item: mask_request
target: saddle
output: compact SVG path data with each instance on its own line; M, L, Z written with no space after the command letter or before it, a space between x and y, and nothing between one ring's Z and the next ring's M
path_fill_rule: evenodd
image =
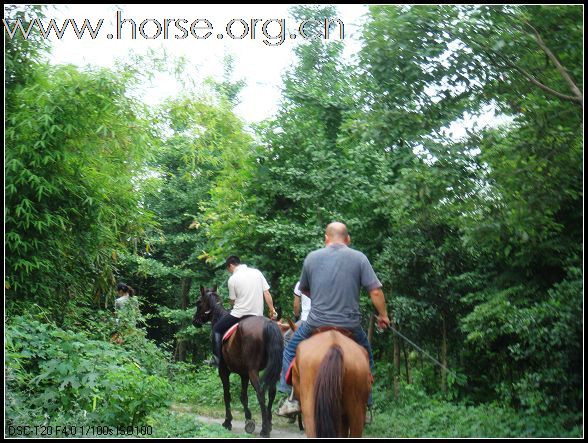
M288 385L293 386L292 377L292 369L295 363L296 359L295 357L290 364L290 365L285 375L285 380Z
M222 341L224 342L228 340L234 333L237 329L239 325L239 323L236 323L227 330L223 336Z
M245 319L246 318L254 316L252 315L246 315L239 319L239 322L232 326L227 330L223 336L222 340L223 344L226 341L234 334L238 327L241 321Z

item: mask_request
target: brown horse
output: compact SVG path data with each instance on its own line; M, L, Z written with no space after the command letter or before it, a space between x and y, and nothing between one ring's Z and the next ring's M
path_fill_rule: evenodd
M223 385L226 416L223 425L226 429L232 430L232 417L230 409L230 390L229 377L230 373L238 373L241 378L241 401L244 408L246 421L245 431L252 433L256 427L248 406L247 388L250 381L255 390L262 413L262 427L260 435L269 438L271 429L271 409L276 393L276 384L280 377L283 348L283 339L279 328L276 323L262 316L250 316L240 321L237 329L223 345L219 373ZM193 324L198 327L209 321L214 325L219 319L229 313L223 307L220 299L216 292L216 288L201 288L201 295L196 303L196 311L193 318ZM265 369L262 380L258 373ZM268 404L265 403L265 395L268 391Z
M367 351L352 339L335 330L329 330L314 335L300 343L297 349L295 362L292 371L292 380L295 394L300 400L307 437L361 437L364 427L368 396L371 389L372 379Z

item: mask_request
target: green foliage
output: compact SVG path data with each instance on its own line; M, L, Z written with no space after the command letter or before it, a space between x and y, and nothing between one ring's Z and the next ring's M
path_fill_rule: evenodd
M142 206L154 215L154 225L145 231L145 236L133 254L123 254L121 267L143 290L143 296L152 305L151 320L161 326L155 331L161 341L175 342L175 359L184 361L190 351L194 360L203 353L203 343L210 343L191 324L192 311L198 287L192 287L193 282L204 284L213 279L214 271L211 266L216 258L205 252L209 244L205 231L212 232L222 224L227 229L225 216L231 218L235 216L231 211L236 201L233 195L233 186L239 186L239 170L246 170L251 139L231 109L232 98L223 96L220 91L218 97L193 96L186 91L182 96L169 100L157 111L163 140L149 161L149 176L142 184ZM223 220L216 220L205 215L206 208L212 206L213 199L215 207L222 207ZM237 92L224 91L230 95ZM223 188L225 182L230 188Z
M146 438L243 438L251 438L251 434L238 434L227 430L219 424L207 424L196 421L192 413L180 413L160 410L148 416L147 423L153 428L153 432L150 436L145 435Z
M567 415L538 416L538 415L521 413L514 410L495 405L468 406L429 399L425 402L420 402L399 406L390 405L387 409L374 415L374 423L366 428L365 437L411 438L577 438L582 436L582 426L577 424L570 426L570 423L578 423L578 417Z
M495 386L498 394L510 403L520 405L530 412L542 413L554 409L575 411L579 404L578 394L582 381L579 370L581 366L581 331L582 281L580 268L570 268L566 279L549 290L547 299L528 304L527 291L520 287L492 294L492 299L476 306L471 314L464 318L462 327L468 333L467 342L472 347L491 353L488 357L498 362L502 358L512 363L499 365L495 363L491 372L498 370L497 376L505 380ZM547 359L551 364L545 365Z
M217 407L223 405L223 394L222 383L218 374L218 370L206 365L196 368L189 364L175 363L172 376L174 391L174 400L181 403L185 403L197 405L200 407Z
M245 262L260 269L268 280L276 304L289 309L292 305L292 289L299 275L303 259L312 250L322 246L324 229L327 223L335 219L344 219L349 225L353 235L363 236L363 220L357 219L357 213L363 209L370 183L355 170L363 167L361 159L346 151L346 146L339 146L338 141L348 114L354 107L349 67L341 62L342 43L315 40L299 45L295 50L298 60L284 77L284 99L278 116L257 126L259 144L246 152L242 165L237 171L224 170L212 192L212 200L206 206L207 233L212 245L207 254L218 263L220 258L236 251ZM319 18L332 17L335 12L332 7L301 7L293 8L292 14L298 18ZM341 171L350 171L347 176Z
M165 375L165 358L156 348L139 353L105 341L90 339L86 333L63 330L52 323L44 323L28 316L11 318L6 330L7 391L11 400L8 404L7 415L8 422L14 422L25 407L51 415L60 413L85 411L102 424L115 426L121 424L137 424L151 410L165 405L170 387Z
M167 379L156 375L147 375L137 363L132 363L117 367L115 371L106 373L103 385L104 391L102 401L102 411L97 412L98 416L107 423L126 424L134 425L142 421L147 414L164 406L168 405L167 393L169 392L170 386Z
M392 334L375 334L372 342L377 362L375 436L416 437L560 437L580 435L582 401L583 180L583 27L581 6L549 5L373 5L361 30L362 48L356 61L343 61L343 42L314 40L295 46L295 61L285 75L280 113L250 129L232 112L244 83L233 79L231 57L226 57L224 78L206 80L210 95L195 94L191 88L150 114L131 94L144 65L134 56L114 70L44 65L46 42L34 33L29 40L9 39L5 47L7 116L5 160L6 306L9 318L6 337L7 422L49 423L72 416L84 423L160 423L159 436L200 436L217 430L191 422L186 416L160 411L171 388L174 399L217 411L222 401L221 381L211 368L170 364L154 342L174 348L174 359L197 361L209 352L209 327L195 329L190 323L199 285L217 284L223 294L228 274L215 267L230 253L266 274L276 303L288 314L304 257L322 244L325 225L335 219L347 223L355 247L368 255L381 281L397 328L447 364L457 377L443 374L400 341L400 367L394 367ZM114 285L119 274L140 292L141 307L119 313L117 325L112 314L99 308L112 305ZM301 5L290 10L297 21L338 16L334 7ZM44 15L42 6L8 7L4 13L11 20ZM374 308L364 292L359 303L366 320ZM401 378L397 399L388 388ZM148 60L161 65L166 60L150 53ZM239 383L232 383L232 398L239 398ZM116 330L120 345L109 342Z
M81 71L71 66L53 67L39 66L37 81L16 91L13 99L18 106L6 120L6 228L7 268L5 284L8 299L32 299L48 306L63 305L68 297L100 295L113 286L117 250L123 249L129 236L137 235L146 218L144 212L139 210L133 181L140 168L139 162L151 143L149 125L139 114L139 104L125 96L125 75L104 70Z
M409 384L402 382L399 391L399 397L395 399L387 375L389 368L382 364L377 364L374 391L374 423L366 427L365 437L411 438L547 438L552 437L574 438L582 435L581 414L560 412L556 413L541 413L526 411L521 411L495 403L473 404L469 402L450 402L429 393L425 385L429 376L423 370L415 368L413 372L413 382Z
M578 280L566 277L569 267L579 267L581 244L581 117L572 87L545 48L552 50L577 82L581 77L581 54L578 29L580 11L577 7L443 6L372 6L364 32L364 45L359 56L367 71L361 88L369 110L355 126L349 142L364 140L362 144L389 155L380 157L386 166L374 196L391 227L376 267L385 272L381 278L402 297L393 296L392 309L398 311L400 324L427 350L441 352L443 324L446 328L450 367L466 374L469 383L459 388L460 396L481 401L496 399L531 412L576 410L581 402L578 358L578 327L581 318ZM487 129L472 124L460 140L448 137L450 125L464 124L491 109L510 124ZM425 304L420 313L406 298ZM563 287L569 296L554 301ZM553 334L554 328L567 332Z
M10 112L14 106L13 95L14 91L28 82L34 80L35 66L42 61L48 49L48 42L41 35L37 27L33 26L26 39L20 32L15 32L13 38L8 38L5 32L4 60L5 64L5 86L7 93L7 108ZM14 29L16 20L20 20L26 31L29 22L36 18L43 21L45 17L45 5L6 5L4 9L4 18L10 29Z

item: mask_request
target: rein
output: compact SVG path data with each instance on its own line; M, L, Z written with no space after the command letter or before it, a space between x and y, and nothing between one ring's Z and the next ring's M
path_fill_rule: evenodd
M448 369L448 368L433 357L421 348L408 338L402 334L390 325L387 327L391 330L410 344L423 354L426 356L443 369L454 376L457 380L457 375L452 371ZM379 332L380 332L384 330L380 329Z

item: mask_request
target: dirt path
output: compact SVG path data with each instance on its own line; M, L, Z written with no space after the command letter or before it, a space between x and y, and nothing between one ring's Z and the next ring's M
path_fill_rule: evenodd
M297 422L291 424L284 418L273 415L272 425L271 438L306 438L304 431L300 431ZM218 418L201 415L194 412L190 405L173 403L171 410L182 413L193 413L195 419L203 423L210 424L223 424L224 418ZM233 411L232 432L238 434L245 433L245 423L244 416L237 411ZM255 429L253 436L258 438L261 428L261 419L254 416L256 423Z

